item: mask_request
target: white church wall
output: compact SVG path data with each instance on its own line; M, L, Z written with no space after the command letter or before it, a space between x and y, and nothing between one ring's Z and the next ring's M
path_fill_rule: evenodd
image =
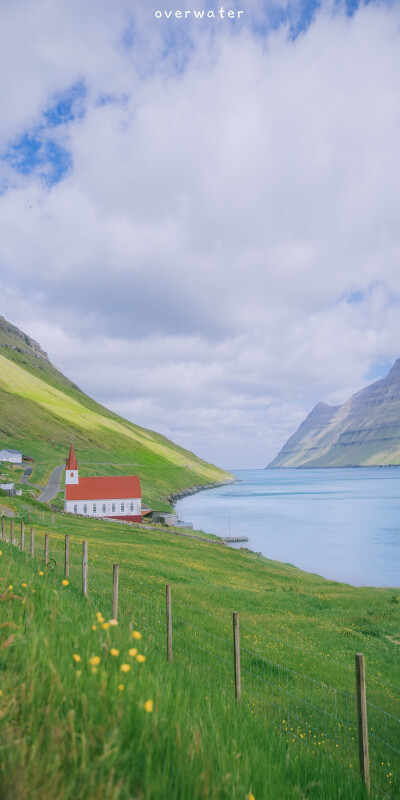
M123 499L120 498L112 500L71 500L65 501L64 510L69 513L73 513L93 517L100 517L104 516L111 517L136 516L141 515L141 500L137 498L133 498Z

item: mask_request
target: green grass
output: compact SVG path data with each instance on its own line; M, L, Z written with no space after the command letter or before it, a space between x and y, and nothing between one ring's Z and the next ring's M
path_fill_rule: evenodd
M244 703L238 708L231 695L229 682L221 688L201 670L186 670L180 663L166 664L163 648L144 629L139 642L130 635L136 621L132 615L122 618L119 626L103 631L95 615L100 609L97 597L84 600L72 579L68 587L62 587L59 571L38 575L38 565L8 544L2 543L0 574L2 597L0 687L1 764L0 769L1 797L5 800L42 800L46 797L75 798L170 800L245 800L251 791L256 800L300 799L331 800L365 797L356 768L346 768L337 760L331 761L288 740ZM135 643L147 659L142 666L128 652ZM94 674L90 664L92 655L102 658ZM151 699L155 706L147 713L144 704ZM131 665L128 673L120 672L122 663ZM120 652L112 657L111 646ZM74 653L81 658L78 664L73 659Z
M50 533L51 545L60 564L65 533L70 535L78 553L82 539L88 539L91 567L110 574L115 561L128 582L134 580L137 592L147 598L157 600L163 597L166 582L173 585L175 603L195 623L204 624L208 621L211 632L230 636L232 610L240 611L243 643L276 661L284 659L288 666L330 683L335 682L353 691L353 661L355 651L365 652L369 674L376 676L376 687L381 679L400 686L399 646L388 639L400 640L400 589L356 588L304 572L290 565L275 562L247 551L230 548L218 542L213 544L175 535L163 526L157 525L148 530L105 521L55 513L55 523L51 524L51 513L40 504L25 498L2 498L2 505L14 510L18 518L35 526L37 541L43 541L44 532ZM389 690L378 688L377 697L392 697Z
M93 603L111 615L112 563L118 563L120 570L120 619L128 620L132 614L157 648L164 648L165 584L172 583L176 665L188 665L192 674L197 669L204 681L210 673L216 687L233 695L232 668L232 611L240 612L244 702L256 717L266 715L270 724L289 740L307 742L313 754L320 749L339 760L348 769L357 767L357 751L354 653L362 651L366 659L368 701L383 710L370 709L374 781L384 785L390 796L400 771L397 754L377 741L396 743L398 739L400 696L399 642L400 638L400 594L398 589L355 588L305 573L289 565L273 562L249 552L178 536L159 525L150 530L56 513L52 524L50 512L36 502L21 498L2 498L2 505L15 512L15 531L19 530L18 520L24 519L26 526L25 551L28 547L29 524L35 525L36 555L43 556L44 533L50 534L50 555L58 577L62 577L65 533L71 536L71 585L79 591L81 584L81 551L83 538L89 541L89 593Z

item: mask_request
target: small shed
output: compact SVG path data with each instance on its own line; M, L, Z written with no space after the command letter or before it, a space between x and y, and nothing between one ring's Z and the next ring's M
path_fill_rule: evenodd
M15 496L16 494L15 483L3 483L1 484L0 485L0 489L1 489L6 492L7 496Z
M151 512L151 519L155 522L159 522L163 523L168 526L174 526L177 524L178 520L177 514L170 512L156 511Z

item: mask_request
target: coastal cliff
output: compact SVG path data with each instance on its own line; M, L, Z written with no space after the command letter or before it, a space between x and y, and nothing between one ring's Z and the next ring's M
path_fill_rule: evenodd
M269 468L282 467L333 467L395 465L400 464L400 359L397 360L387 376L383 379L373 383L355 394L341 406L330 406L324 403L318 403L268 466Z

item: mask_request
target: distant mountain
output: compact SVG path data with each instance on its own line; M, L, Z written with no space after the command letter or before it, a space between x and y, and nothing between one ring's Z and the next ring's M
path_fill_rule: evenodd
M50 362L38 343L0 316L0 448L6 446L21 450L35 459L32 478L33 483L43 483L52 468L66 460L72 435L82 475L103 474L136 474L140 476L144 501L158 508L167 507L164 498L195 486L226 482L234 479L230 474L211 465L157 433L138 426L103 407L85 394Z
M283 447L268 467L334 467L357 466L390 465L400 464L400 359L399 358L384 379L375 382L355 394L341 406L332 406L322 403L318 403Z

